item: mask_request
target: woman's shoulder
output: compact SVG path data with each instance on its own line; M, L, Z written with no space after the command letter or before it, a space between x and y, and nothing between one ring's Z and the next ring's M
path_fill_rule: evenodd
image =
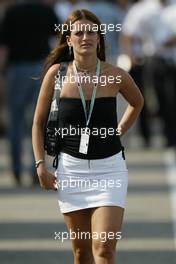
M50 66L46 72L43 77L43 81L44 83L48 82L52 82L54 85L55 80L55 76L57 76L60 65L61 64L52 64L54 65Z
M60 62L62 63L53 64L48 70L46 74L48 78L49 77L50 78L51 77L52 79L52 77L57 75L60 68L61 70L61 67L65 67L68 68L70 62Z
M128 72L121 68L117 66L115 66L111 64L106 62L102 62L102 69L105 69L102 72L107 76L112 76L117 79L121 81L118 82L118 87L121 89L125 87L127 87L135 85L134 81Z
M121 68L117 66L115 66L107 62L101 61L102 68L107 72L111 73L111 75L116 75L114 76L121 75L123 77L127 77L129 75L126 71Z
M52 77L54 74L54 76L57 75L58 71L60 67L60 66L59 62L58 64L53 64L48 70L46 74L48 77Z

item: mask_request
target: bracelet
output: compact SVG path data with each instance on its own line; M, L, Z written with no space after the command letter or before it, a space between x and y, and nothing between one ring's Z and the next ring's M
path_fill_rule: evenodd
M45 162L45 161L41 159L41 160L36 161L35 164L35 168L38 168L40 164Z

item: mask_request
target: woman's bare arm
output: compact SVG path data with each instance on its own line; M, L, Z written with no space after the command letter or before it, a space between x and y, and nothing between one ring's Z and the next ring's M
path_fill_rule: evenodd
M59 64L55 64L49 69L44 78L41 87L37 103L33 121L32 132L32 141L35 159L36 161L39 160L43 160L45 159L44 154L44 128L47 121L48 116L50 109L53 94L55 81L55 77L57 73L59 68ZM41 186L47 188L52 187L50 186L44 186L44 185L48 185L45 180L45 184L44 183L41 179L47 178L47 175L44 162L43 164L42 162L37 169L37 171L39 178Z
M142 109L144 104L144 100L142 95L139 89L131 77L128 73L121 69L117 71L119 72L120 71L122 81L121 81L120 85L120 89L119 91L129 104L128 105L118 125L118 130L120 135L122 135L133 125Z

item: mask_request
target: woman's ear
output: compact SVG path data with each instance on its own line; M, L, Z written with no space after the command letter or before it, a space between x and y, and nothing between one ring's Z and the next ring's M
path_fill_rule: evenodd
M68 46L71 46L70 36L68 35L67 34L66 38Z

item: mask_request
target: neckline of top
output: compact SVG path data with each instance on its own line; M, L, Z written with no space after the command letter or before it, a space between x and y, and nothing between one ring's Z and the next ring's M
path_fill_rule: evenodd
M95 100L100 99L116 99L116 97L114 96L103 96L101 97L96 97ZM65 99L68 100L66 99L71 100L79 100L80 102L81 98L71 97L60 97L61 100ZM91 99L87 99L84 101L91 101Z

